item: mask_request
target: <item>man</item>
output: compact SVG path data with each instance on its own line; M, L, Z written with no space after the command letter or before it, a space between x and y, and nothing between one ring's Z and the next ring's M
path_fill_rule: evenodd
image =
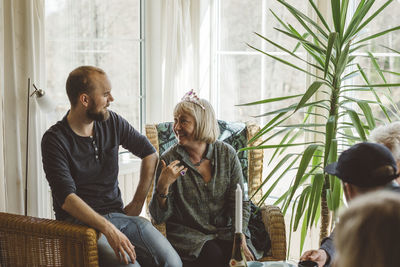
M392 180L399 176L396 163L390 151L384 145L373 143L364 142L355 145L342 153L339 158L338 162L330 164L325 167L325 172L336 176L343 181L343 188L346 199L348 202L358 196L368 192L384 188L387 188L395 191L399 191L399 186ZM321 247L317 250L306 251L300 258L301 261L308 260L317 262L319 267L330 266L335 253L335 249L333 244L334 230L330 236L324 239L321 243Z
M42 148L43 166L52 191L54 209L57 219L86 224L98 230L103 234L98 243L99 251L100 265L107 266L115 266L122 262L128 265L129 257L133 266L182 266L179 256L166 239L152 226L150 222L138 216L141 210L153 178L158 159L155 149L144 136L139 133L124 119L107 108L114 99L111 94L111 84L104 71L98 68L89 66L82 66L72 71L67 79L66 88L71 107L65 117L50 128L44 135L42 141ZM124 209L117 180L118 172L118 150L120 144L142 160L140 179L138 187L132 201Z

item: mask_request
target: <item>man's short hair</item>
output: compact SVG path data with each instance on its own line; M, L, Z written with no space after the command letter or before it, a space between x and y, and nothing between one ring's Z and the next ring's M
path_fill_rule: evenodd
M69 75L66 82L66 91L70 102L73 107L77 104L79 96L83 93L90 94L93 89L94 89L94 85L92 80L90 76L97 73L100 74L105 75L105 72L101 69L97 67L91 66L80 66L72 71Z
M194 136L196 140L202 141L208 143L208 144L213 143L216 141L220 133L214 110L211 104L207 100L203 99L198 99L199 104L194 103L189 101L182 101L177 104L174 109L174 116L177 116L179 114L188 114L194 117L196 125L195 124ZM204 109L200 106L201 104L204 108Z
M339 157L338 162L332 163L325 167L325 172L336 176L344 182L354 185L361 188L369 188L383 186L399 176L396 163L389 149L382 145L375 143L363 142L355 145L344 151Z

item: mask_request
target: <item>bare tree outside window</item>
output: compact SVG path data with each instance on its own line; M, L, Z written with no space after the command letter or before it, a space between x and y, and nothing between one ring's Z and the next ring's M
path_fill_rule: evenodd
M362 66L368 66L365 70L365 74L371 84L376 84L391 83L398 83L400 74L394 75L385 71L389 70L400 73L400 54L384 47L390 47L400 52L400 36L398 31L394 31L381 37L371 40L370 45L365 47L365 51L370 51L372 55L365 54L358 63ZM396 0L391 3L389 7L384 10L381 15L377 16L360 35L365 36L380 32L383 24L388 29L399 25L398 13L400 15L400 1ZM400 91L396 88L389 91L389 88L382 87L377 90L377 94L383 104L388 107L391 107L389 117L394 121L400 119ZM370 106L378 123L382 124L379 120L385 121L385 114L378 105ZM370 91L365 91L354 95L355 98L369 100L375 100L376 96ZM367 58L373 56L382 71L383 78L375 69L377 67ZM374 9L366 16L370 16L378 8L383 5L386 1L382 0L377 0ZM365 84L365 79L361 76L357 76L351 81L355 84Z
M65 91L65 81L70 71L81 65L93 65L104 69L111 81L113 94L115 101L111 104L110 109L119 113L136 128L140 129L140 77L141 73L140 50L140 0L45 0L46 18L45 26L46 42L46 88L53 97L57 107L55 119L61 119L70 106Z
M277 16L286 21L290 21L297 26L297 21L284 9L280 7L277 1L254 0L254 1L226 0L217 2L217 48L216 54L218 65L217 76L217 89L219 93L219 118L231 121L243 121L256 120L252 117L269 111L262 109L258 106L244 107L235 107L235 105L256 101L276 96L281 96L284 91L287 95L298 94L304 92L306 83L306 76L299 73L262 55L248 47L246 43L259 47L265 46L265 50L280 56L285 56L271 45L266 45L254 32L273 37L276 42L281 43L285 40L284 45L292 49L296 48L296 43L287 43L285 36L274 31L272 27L279 27L278 23L269 9L275 10ZM297 1L299 8L306 13L307 2L301 3ZM270 105L271 111L278 107ZM300 116L294 120L303 120ZM299 49L298 54L304 54ZM263 121L257 120L260 125ZM294 62L298 64L304 63Z
M215 11L217 24L216 34L217 44L215 55L218 66L216 70L216 89L219 95L218 109L218 118L229 121L254 121L260 125L264 125L273 115L260 118L253 117L279 108L282 103L277 104L271 103L267 105L243 106L234 106L237 105L285 95L294 95L304 93L307 87L306 76L299 72L265 56L249 47L247 43L287 60L290 58L258 37L254 32L271 37L274 41L294 50L296 42L287 43L287 38L273 29L273 27L281 27L269 9L273 10L280 19L290 22L294 25L299 24L286 9L281 8L280 4L276 1L257 0L251 1L229 0L219 0ZM284 192L291 181L291 177L287 177L288 184L274 189L272 196L279 196ZM304 114L300 113L292 117L288 123L293 124L299 124L304 118ZM296 6L307 14L307 1L297 1ZM274 150L264 150L265 162L269 162ZM305 56L305 52L301 49L295 52L300 56ZM300 61L294 63L303 68L305 63ZM305 139L304 135L298 135L299 143ZM291 149L295 153L300 151L301 147ZM273 144L275 140L270 140L267 144ZM264 172L269 168L265 165Z

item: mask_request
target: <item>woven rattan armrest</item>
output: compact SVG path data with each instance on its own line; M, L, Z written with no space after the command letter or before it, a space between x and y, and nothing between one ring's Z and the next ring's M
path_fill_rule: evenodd
M262 219L264 224L270 236L271 242L271 249L268 256L262 258L261 261L280 261L286 259L286 233L285 226L284 217L279 207L271 205L264 205L261 207Z
M98 266L97 232L92 228L60 221L6 213L0 213L0 258L1 266Z

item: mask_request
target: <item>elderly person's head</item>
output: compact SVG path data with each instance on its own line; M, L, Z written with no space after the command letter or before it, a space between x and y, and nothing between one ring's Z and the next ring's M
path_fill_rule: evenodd
M340 217L339 222L336 227L335 244L337 251L334 267L372 266L377 267L400 266L400 197L399 193L384 191L382 190L361 196L350 203L349 207Z
M213 143L216 141L219 135L219 129L214 110L210 103L207 100L198 98L195 93L191 89L174 108L174 131L179 143L183 145L187 144L187 142L204 142L208 144Z
M394 122L387 125L382 126L378 127L371 131L369 138L371 141L385 145L392 153L397 163L397 166L400 167L400 122ZM397 181L400 185L400 180L398 177Z

